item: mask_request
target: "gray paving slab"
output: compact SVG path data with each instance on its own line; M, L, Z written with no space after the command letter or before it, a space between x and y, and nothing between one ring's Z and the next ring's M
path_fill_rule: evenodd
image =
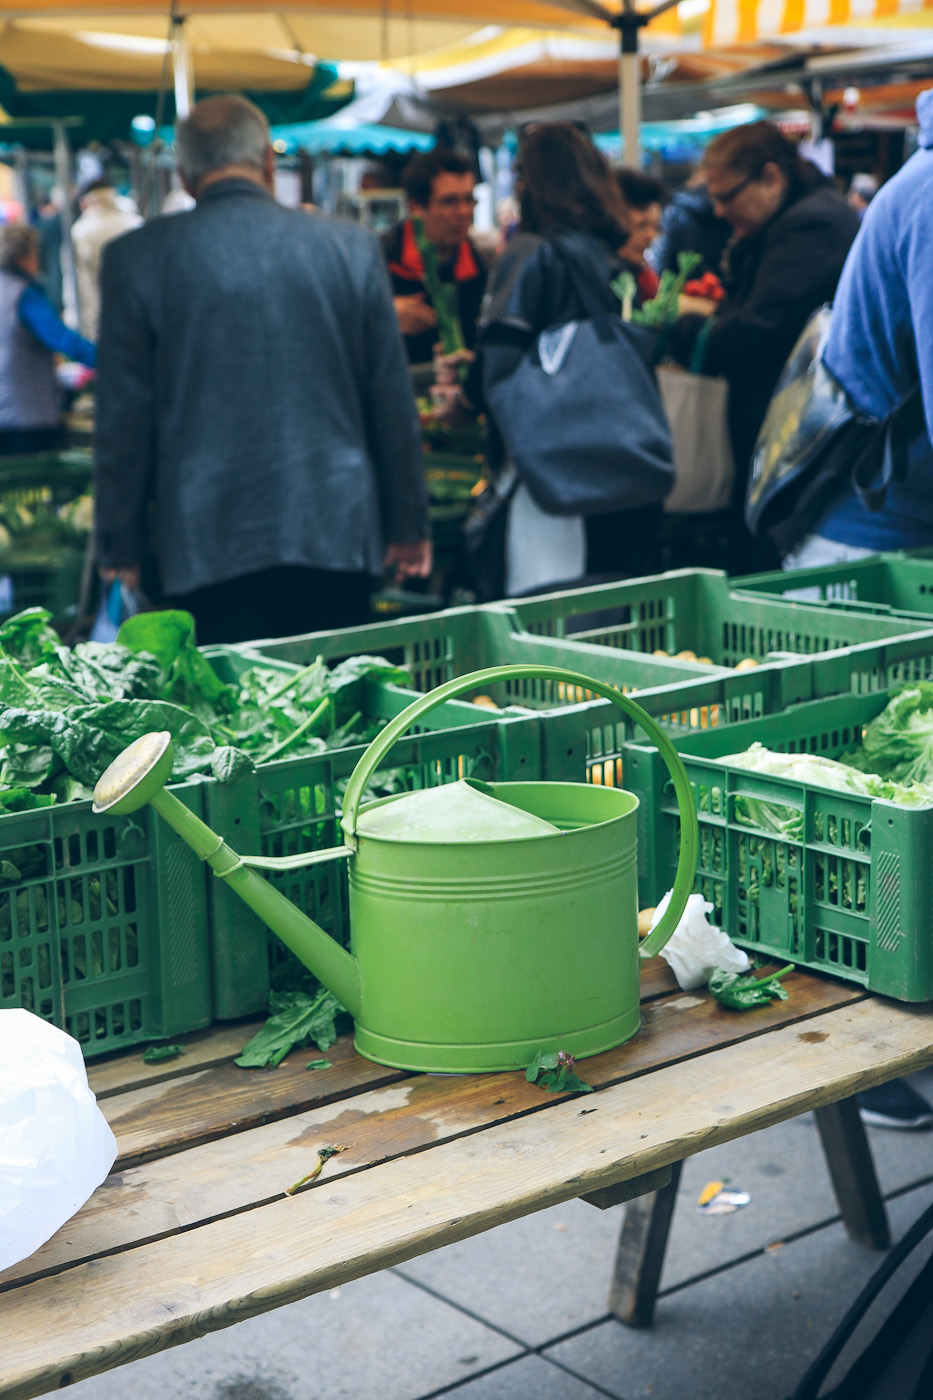
M370 1400L412 1400L464 1379L522 1352L520 1346L387 1271L256 1317L211 1335L127 1365L69 1387L70 1400L207 1400Z
M530 1355L509 1363L489 1374L471 1381L449 1393L451 1400L601 1400L605 1393L537 1355Z
M667 1296L659 1304L655 1329L637 1332L614 1321L603 1323L545 1351L583 1379L624 1400L746 1400L785 1400L881 1259L851 1242L838 1223ZM892 1224L897 1239L933 1200L933 1187L926 1186L891 1203ZM865 1344L884 1314L880 1307L862 1328L846 1355L851 1358ZM927 1244L909 1271L911 1277L931 1254Z

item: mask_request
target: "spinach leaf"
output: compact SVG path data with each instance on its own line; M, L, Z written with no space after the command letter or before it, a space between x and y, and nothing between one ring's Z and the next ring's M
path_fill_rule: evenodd
M769 1004L771 1000L788 1000L788 993L779 980L793 970L793 965L789 964L772 974L762 978L717 970L710 979L708 985L710 991L720 1004L734 1010L743 1011Z
M332 993L323 989L314 996L299 991L271 993L269 1000L271 1017L246 1045L235 1063L242 1068L276 1067L293 1048L313 1043L323 1052L336 1041L335 1018L344 1009Z

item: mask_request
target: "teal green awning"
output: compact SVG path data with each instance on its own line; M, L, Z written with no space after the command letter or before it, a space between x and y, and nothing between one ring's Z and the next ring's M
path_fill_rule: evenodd
M129 139L133 117L140 116L156 117L158 92L150 90L99 90L21 91L7 70L0 65L0 106L14 120L81 117L81 124L68 129L72 145ZM271 123L312 123L331 116L352 100L352 88L339 81L336 68L328 64L318 64L305 87L291 91L248 91L243 94L263 110ZM34 128L17 126L6 131L0 122L0 144L20 144L35 149L48 149L52 143L50 129L39 120ZM175 120L174 93L171 86L165 94L162 119L168 124ZM207 91L198 91L198 98L210 95ZM327 94L337 84L335 95Z
M324 120L315 122L290 123L272 127L273 141L285 143L285 153L293 154L301 149L311 154L356 155L380 156L390 152L408 152L429 150L435 143L435 138L430 134L371 124L363 124L353 127L343 127Z

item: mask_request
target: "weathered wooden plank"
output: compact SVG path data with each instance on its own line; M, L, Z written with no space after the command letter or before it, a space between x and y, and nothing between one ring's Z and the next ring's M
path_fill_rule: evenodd
M3 1299L0 1374L1 1400L29 1400L52 1389L460 1239L547 1206L655 1170L683 1157L933 1063L933 1009L909 1008L869 999L822 1014L819 1041L792 1025L601 1091L593 1111L584 1112L578 1099L556 1101L543 1111L338 1180L324 1179L296 1196L14 1289Z
M205 1141L407 1078L407 1072L382 1067L355 1055L350 1037L344 1037L326 1052L332 1068L307 1073L306 1062L320 1056L315 1050L296 1050L275 1070L243 1071L231 1062L103 1100L102 1107L117 1137L120 1150L119 1167ZM643 1005L644 1026L663 1020L664 1044L643 1030L632 1042L586 1060L588 1082L602 1084L655 1067L665 1059L679 1059L783 1024L865 996L861 989L795 972L786 981L790 1000L743 1014L721 1011L704 991L657 997ZM458 1076L445 1079L451 1103L462 1092L470 1099L477 1078L496 1084L503 1076ZM699 1018L684 1019L684 1011L704 1007ZM492 1110L497 1095L486 1090ZM489 1122L508 1114L490 1112Z
M184 1053L175 1060L148 1064L142 1059L145 1046L87 1065L89 1084L97 1097L101 1098L175 1078L212 1066L235 1057L263 1023L262 1019L215 1026L203 1031L173 1037L172 1042L184 1045Z
M311 1168L318 1146L349 1143L349 1150L327 1164L327 1176L332 1179L525 1114L544 1111L553 1099L519 1073L453 1076L413 1075L348 1098L326 1098L301 1112L243 1131L234 1131L177 1154L134 1166L128 1163L116 1118L110 1117L122 1145L117 1170L74 1218L34 1255L0 1276L0 1290L15 1281L71 1265L75 1261L122 1249L268 1202ZM840 987L795 973L788 980L790 999L743 1016L723 1011L708 995L659 999L645 1006L642 1031L631 1042L580 1064L585 1079L597 1090L640 1074L796 1019L842 994ZM295 1071L317 1081L332 1071ZM584 1116L596 1101L588 1096L580 1102ZM116 1101L108 1100L102 1107L111 1116ZM303 1066L308 1052L303 1050L297 1061ZM862 995L848 991L849 1000Z
M204 1070L103 1099L100 1105L117 1137L120 1149L119 1165L173 1152L231 1131L238 1131L406 1078L408 1073L375 1064L356 1055L349 1035L330 1047L325 1056L313 1048L294 1052L275 1070L242 1070L230 1060ZM332 1062L329 1069L308 1072L304 1066L313 1058L326 1058Z
M318 1073L313 1100L308 1097L309 1086L302 1067L319 1053L313 1049L293 1052L268 1084L252 1082L265 1072L244 1072L229 1064L263 1021L253 1021L233 1026L221 1026L184 1039L185 1054L177 1060L153 1065L144 1064L140 1049L88 1067L89 1084L100 1099L120 1100L105 1110L121 1141L121 1156L138 1160L152 1151L170 1151L218 1133L226 1117L239 1128L307 1106L310 1102L355 1088L362 1092L377 1083L399 1080L405 1072L385 1070L353 1054L351 1037L345 1037L326 1055L339 1069ZM676 982L668 965L659 957L646 962L642 976L642 1001L647 1003L676 990ZM202 1120L191 1112L195 1099L210 1107L210 1115ZM243 1105L244 1095L256 1105L253 1114Z

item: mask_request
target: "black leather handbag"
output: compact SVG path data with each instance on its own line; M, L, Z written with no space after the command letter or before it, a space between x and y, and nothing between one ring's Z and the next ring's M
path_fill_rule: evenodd
M819 356L829 328L831 311L826 305L812 315L790 355L773 394L753 454L746 499L745 520L753 536L768 536L782 554L788 554L813 528L846 484L850 482L866 511L878 511L883 505L891 482L906 476L910 445L926 430L919 381L901 403L884 418L871 418L861 413Z

